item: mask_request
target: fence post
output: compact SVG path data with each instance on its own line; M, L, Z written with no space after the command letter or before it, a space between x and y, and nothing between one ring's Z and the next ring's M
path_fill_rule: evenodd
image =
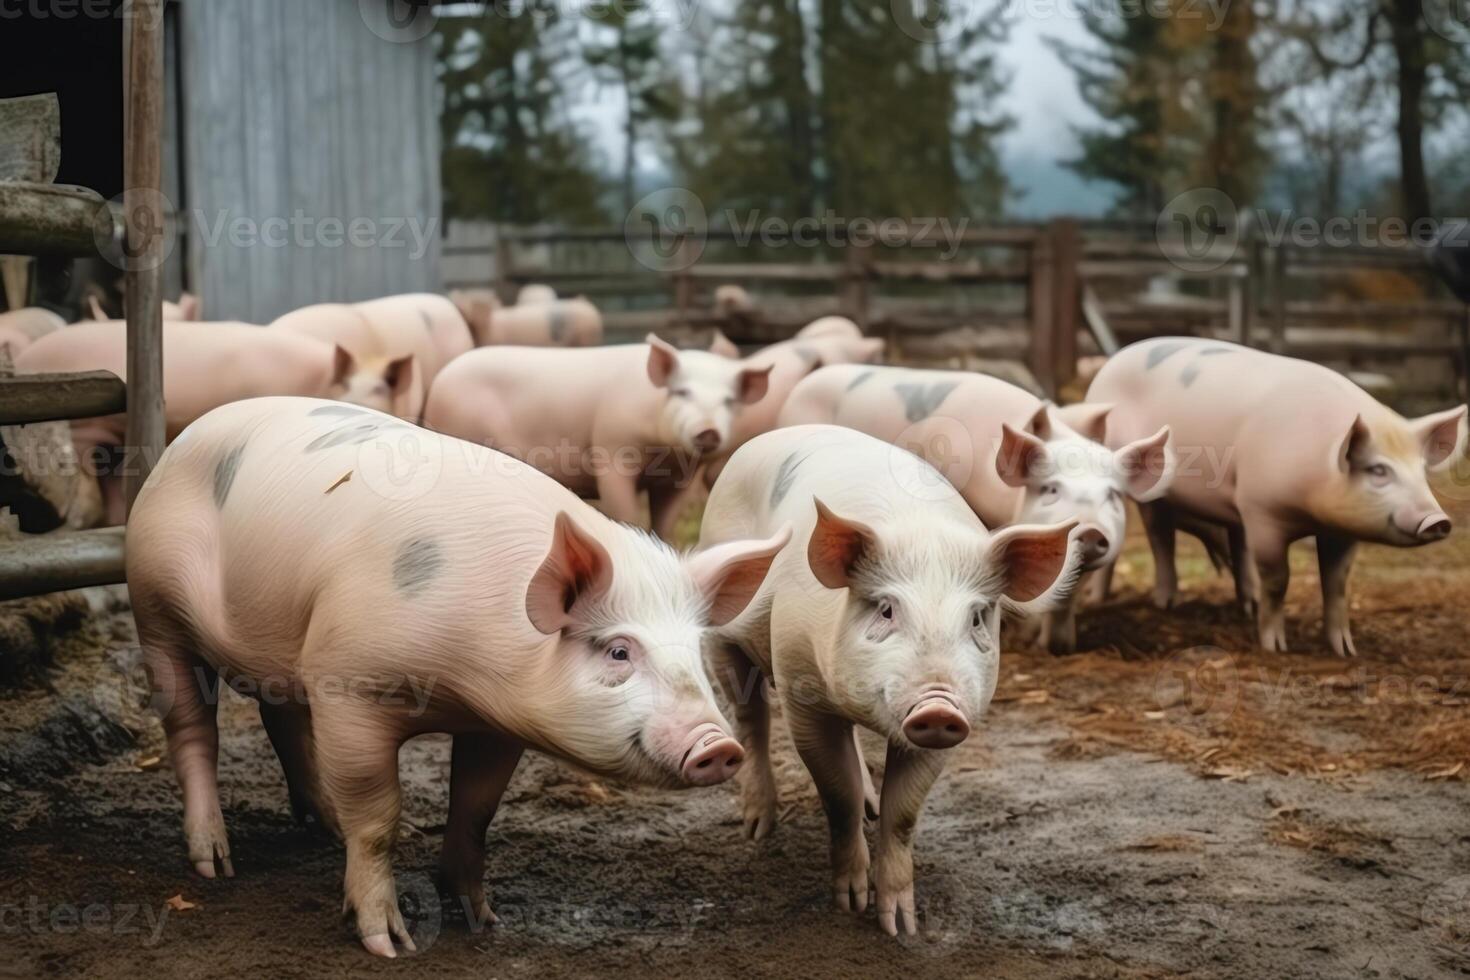
M848 240L844 246L844 278L841 297L842 313L856 323L866 333L871 323L869 245L856 245Z
M501 302L508 305L514 302L515 298L512 279L514 258L512 246L507 227L502 224L496 224L494 230L495 241L494 248L494 274L495 291Z
M1054 397L1076 377L1078 351L1077 337L1080 311L1079 268L1082 257L1080 226L1075 219L1063 218L1052 221L1054 271L1056 296L1054 311L1055 331L1053 354Z
M1031 247L1029 259L1030 285L1029 303L1031 324L1031 368L1043 391L1052 397L1056 393L1054 328L1055 272L1052 235L1049 228L1041 228Z
M162 277L164 222L173 218L162 213L163 30L163 0L136 0L125 38L124 78L125 118L124 176L127 255L131 260L126 275L126 359L128 376L126 446L133 456L124 455L124 498L129 509L165 445L162 321Z
M1285 242L1274 246L1274 260L1272 281L1273 291L1273 315L1270 348L1273 353L1281 354L1285 352L1286 344L1286 303L1288 276L1288 254Z

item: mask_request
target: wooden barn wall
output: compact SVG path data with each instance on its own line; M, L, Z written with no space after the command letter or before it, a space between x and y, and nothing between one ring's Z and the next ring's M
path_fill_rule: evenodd
M431 37L412 43L393 43L372 34L360 16L358 0L184 0L180 5L184 113L185 231L191 287L203 295L206 318L265 323L289 310L315 302L354 301L393 293L437 289L441 208L437 100ZM366 219L371 246L352 245L346 232L355 219ZM289 242L278 247L264 242L266 221ZM252 244L251 228L263 232Z

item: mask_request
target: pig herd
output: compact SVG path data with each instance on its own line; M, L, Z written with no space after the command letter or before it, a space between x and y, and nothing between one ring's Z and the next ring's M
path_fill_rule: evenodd
M397 904L391 861L399 816L398 747L420 733L453 734L449 811L439 871L442 888L487 922L484 833L523 751L532 748L604 776L662 787L714 785L739 772L743 833L756 841L776 829L779 809L770 753L773 700L819 793L829 826L832 893L839 908L875 912L890 936L916 931L913 844L920 810L949 753L982 721L996 684L1003 627L1059 653L1074 650L1083 599L1103 599L1126 532L1126 501L1137 504L1156 560L1155 602L1173 604L1175 530L1198 535L1233 580L1265 650L1282 650L1289 543L1314 536L1322 572L1326 644L1352 655L1345 582L1359 541L1414 546L1446 537L1451 525L1429 488L1428 473L1465 455L1465 407L1408 421L1327 368L1212 340L1164 337L1125 348L1101 369L1084 403L1060 408L986 375L876 365L884 347L841 318L818 319L789 340L745 356L719 336L713 350L679 350L651 335L644 345L603 346L597 308L530 286L507 308L488 293L408 296L298 310L267 326L172 321L164 329L168 448L142 490L128 522L127 573L133 608L182 793L188 858L204 877L234 872L217 786L216 686L286 694L261 701L261 716L286 777L293 810L346 842L345 905L367 950L386 957L413 946ZM46 331L17 323L9 336L21 371L114 370L124 365L122 324L100 323ZM122 444L120 419L76 423L77 450L99 459ZM689 504L707 495L696 548L680 553L669 544ZM881 788L861 756L858 725L887 741ZM100 488L72 524L120 516L117 492ZM430 692L414 709L382 694L409 681ZM864 820L877 822L871 855Z

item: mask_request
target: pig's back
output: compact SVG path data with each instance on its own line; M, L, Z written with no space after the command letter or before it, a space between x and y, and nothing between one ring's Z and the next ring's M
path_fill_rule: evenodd
M330 671L332 657L349 657L350 677L367 673L367 661L436 645L446 654L492 646L509 632L536 643L524 613L524 590L547 545L554 510L582 506L551 481L510 459L419 429L389 415L315 399L268 398L226 406L197 421L171 446L141 495L130 526L138 543L129 549L129 573L175 606L201 610L210 658L254 676L279 671L295 677L303 645L319 651L324 660L300 666L302 671ZM596 529L596 517L578 509L578 520Z

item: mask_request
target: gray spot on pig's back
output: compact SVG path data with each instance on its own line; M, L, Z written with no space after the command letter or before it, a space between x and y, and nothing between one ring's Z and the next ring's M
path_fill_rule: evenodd
M904 404L906 418L909 422L916 423L925 419L931 415L957 386L957 382L941 382L928 385L908 383L894 384L894 390Z
M216 463L213 482L213 498L217 508L222 509L227 499L238 471L245 447L242 443L229 451Z
M332 416L350 416L367 414L367 410L344 404L331 404L317 407L307 413L309 417Z
M1148 352L1146 362L1146 370L1152 370L1179 351L1184 349L1188 346L1188 342L1164 341L1152 346Z
M431 539L415 538L405 542L399 547L392 564L392 576L395 587L401 592L412 595L421 591L438 575L445 565L445 559L438 543Z
M344 445L359 445L369 441L384 431L397 428L410 428L406 424L395 418L376 415L361 410L350 413L343 412L329 413L342 416L331 430L317 437L305 446L304 453L311 453ZM324 407L313 412L327 414Z
M850 392L871 378L875 372L871 369L860 372L846 387L844 392Z
M1194 365L1188 365L1180 375L1179 379L1183 387L1187 388L1190 387L1199 375L1200 371L1198 367Z
M806 457L794 451L784 459L778 468L771 492L770 503L771 508L777 507L793 486L797 469Z
M554 343L562 343L566 337L569 325L567 314L560 304L551 304L548 309L548 326L550 338Z

